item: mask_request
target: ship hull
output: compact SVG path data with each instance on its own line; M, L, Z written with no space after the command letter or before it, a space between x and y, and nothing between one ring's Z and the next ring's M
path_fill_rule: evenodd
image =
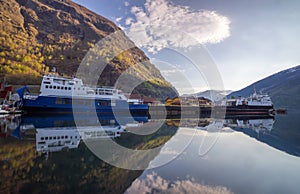
M239 106L227 106L226 109L226 115L270 115L272 113L273 107L274 106L253 106L241 105Z
M30 114L91 114L98 114L113 115L111 114L118 115L128 115L129 113L135 115L148 115L148 105L142 104L129 104L123 100L117 100L113 102L108 99L98 99L88 98L90 99L81 98L73 99L69 97L42 96L38 96L38 97L30 99L24 99L22 109L25 113Z

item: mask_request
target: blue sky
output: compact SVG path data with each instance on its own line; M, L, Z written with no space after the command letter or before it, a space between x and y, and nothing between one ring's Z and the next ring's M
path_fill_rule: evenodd
M145 0L141 1L133 0L122 1L118 0L75 0L75 2L82 5L111 20L128 32L130 38L145 51L166 77L171 82L178 80L178 75L184 71L183 75L196 91L209 89L205 75L201 75L192 70L188 71L185 66L188 62L184 59L178 59L178 57L170 57L170 52L165 52L165 48L175 48L175 52L187 48L202 45L208 50L206 54L211 57L215 64L223 81L225 89L237 90L272 74L299 64L300 38L299 34L300 30L300 1L294 0L212 0L208 1L196 0ZM181 93L188 93L193 91L184 90L185 86L177 86ZM167 62L159 64L160 57L166 53L164 58ZM186 34L189 39L182 35Z

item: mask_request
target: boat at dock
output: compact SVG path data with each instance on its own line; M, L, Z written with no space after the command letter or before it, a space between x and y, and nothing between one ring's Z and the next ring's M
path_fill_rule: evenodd
M91 113L104 114L115 114L113 113L121 114L148 115L148 105L144 104L129 103L128 100L120 90L110 87L92 87L84 85L82 79L76 78L71 78L59 77L59 76L50 74L43 76L39 95L30 94L28 88L25 86L17 90L21 100L20 102L21 108L25 113L34 114L38 114L53 113L57 114L62 113L83 113L87 114Z
M12 86L6 85L6 83L5 78L3 83L0 83L0 115L13 114L21 114L22 112L19 108L17 101L19 101L20 100L18 95L16 94L12 94L13 88Z
M0 104L4 103L3 102L7 97L13 90L13 87L8 85L6 85L6 82L5 77L3 83L0 83Z
M226 103L226 115L267 115L274 114L274 108L270 96L269 96L265 94L257 94L255 91L254 94L247 98L241 97L236 98L238 99L227 99L225 103Z

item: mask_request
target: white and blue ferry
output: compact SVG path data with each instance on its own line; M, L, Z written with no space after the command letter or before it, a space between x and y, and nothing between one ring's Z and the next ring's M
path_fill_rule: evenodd
M76 78L66 78L51 74L43 76L39 95L34 95L29 93L26 86L17 90L21 100L21 109L26 113L34 114L53 113L93 113L96 111L97 114L115 114L113 113L122 114L128 114L129 112L134 115L148 115L148 105L140 103L130 103L122 92L117 89L109 87L95 87L95 88L84 85L82 79Z

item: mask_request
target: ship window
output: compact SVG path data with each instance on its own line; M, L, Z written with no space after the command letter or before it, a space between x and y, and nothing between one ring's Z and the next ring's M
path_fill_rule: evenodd
M51 137L50 135L49 140L52 140L52 136Z
M54 136L53 139L56 140L56 136Z
M85 88L82 89L85 90Z
M56 89L56 86L53 86L53 89Z
M80 88L77 89L80 90Z
M57 138L59 141L60 137L60 136L58 136Z
M41 140L44 140L44 137L41 137Z
M71 87L68 87L68 90L71 90Z
M46 85L45 88L48 88L50 86Z
M75 139L77 139L77 136L75 136Z
M71 99L64 99L65 104L72 104L72 103Z
M52 85L51 84L49 88L52 89Z
M48 137L45 137L45 140L48 140Z
M65 136L65 139L69 138L67 137L69 136Z
M45 82L42 83L46 84L51 84L51 82L45 81Z
M57 89L60 89L60 86L57 86Z
M61 136L61 139L64 139L64 136Z
M110 101L106 100L108 101L102 100L104 101L98 101L98 105L101 106L110 106L111 105Z
M65 91L66 90L69 88L65 87Z
M72 139L72 136L70 136L70 139Z
M62 104L62 98L56 98L56 104Z

